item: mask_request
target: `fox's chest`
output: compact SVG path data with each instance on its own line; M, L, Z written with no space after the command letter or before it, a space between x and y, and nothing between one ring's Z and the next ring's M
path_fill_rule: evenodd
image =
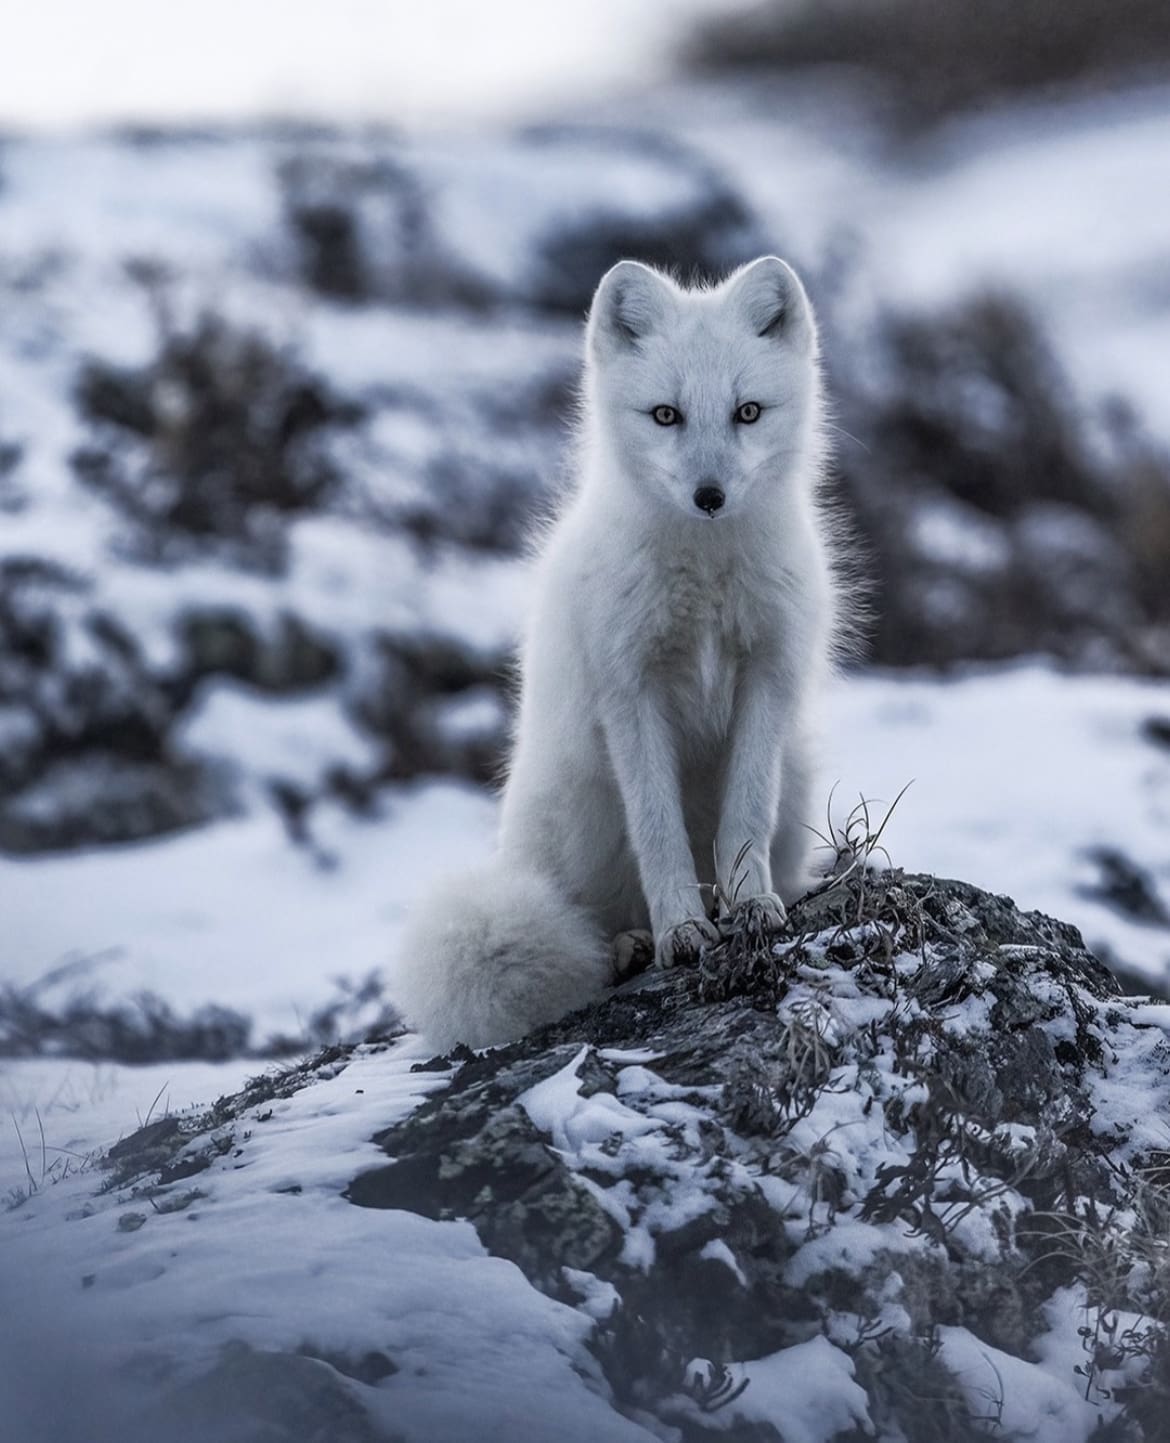
M679 657L680 664L669 676L670 711L676 730L683 736L697 741L717 741L729 734L734 709L737 677L739 668L738 652L729 639L718 627L710 627L697 634L690 649Z
M734 706L736 684L747 643L745 619L741 611L738 588L681 571L662 587L657 606L650 611L642 640L645 671L665 692L672 721L681 733L699 738L718 738L728 733Z

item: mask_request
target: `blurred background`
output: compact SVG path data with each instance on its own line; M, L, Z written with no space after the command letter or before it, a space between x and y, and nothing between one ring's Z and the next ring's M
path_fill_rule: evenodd
M803 274L822 320L836 444L832 484L873 582L873 617L858 666L835 688L822 736L825 811L868 797L877 815L912 780L884 836L895 864L960 876L1076 922L1130 986L1170 991L1170 32L1161 0L822 0L523 3L209 0L193 11L132 0L57 0L7 16L0 68L0 1051L0 1100L26 1113L39 1087L13 1058L232 1065L393 1026L393 954L402 914L430 876L485 854L508 715L508 657L526 601L525 532L564 478L585 309L601 272L625 255L712 277L765 251L785 255ZM43 1073L62 1107L100 1102L102 1087Z

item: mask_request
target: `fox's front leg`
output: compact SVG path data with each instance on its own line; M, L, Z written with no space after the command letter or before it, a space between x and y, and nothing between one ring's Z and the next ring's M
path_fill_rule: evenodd
M705 913L685 825L677 753L671 730L657 698L647 689L631 697L622 697L605 710L603 724L608 750L622 799L628 831L650 915L657 965L664 967L695 959L703 942L718 940L718 932Z
M783 731L786 722L785 689L779 665L774 659L750 658L739 680L727 768L724 796L716 840L716 864L720 895L727 908L751 907L763 930L776 930L786 919L784 904L774 890L771 869L771 845L780 803Z

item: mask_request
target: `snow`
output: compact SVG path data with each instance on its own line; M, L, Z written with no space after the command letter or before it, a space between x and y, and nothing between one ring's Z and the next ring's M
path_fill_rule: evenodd
M785 1271L785 1281L794 1287L800 1287L818 1274L838 1269L856 1274L863 1272L880 1254L892 1251L902 1252L929 1251L929 1244L925 1238L908 1235L905 1231L849 1219L837 1221L832 1229L802 1243L791 1259ZM777 1206L779 1188L770 1188L771 1200ZM787 1201L797 1189L786 1189Z
M1007 559L1007 545L1000 533L974 508L949 499L937 498L921 504L913 518L913 538L916 548L926 556L952 567L961 573L995 572Z
M721 1262L731 1270L741 1285L747 1286L746 1278L730 1247L720 1238L710 1240L700 1251L699 1257L706 1259L711 1259Z
M1003 1436L1025 1443L1084 1443L1097 1426L1101 1416L1099 1409L1080 1395L1070 1371L1063 1379L1053 1376L1020 1359L995 1348L960 1327L940 1328L940 1359L960 1380L973 1415L997 1422Z
M212 1000L254 1016L258 1043L270 1034L299 1035L306 1015L324 1001L331 977L361 977L388 964L409 902L430 877L486 855L494 828L494 805L482 791L461 785L435 784L403 789L373 819L357 819L338 808L323 810L313 850L293 847L275 814L265 809L150 844L114 847L36 859L0 858L0 894L4 899L4 928L0 940L0 977L26 986L68 958L97 957L91 979L109 996L129 996L145 988L160 994L181 1012Z
M506 715L498 693L486 688L472 688L461 695L444 700L435 709L435 728L442 736L453 741L471 740L479 736L491 735L505 724Z
M847 1355L822 1336L739 1366L734 1371L750 1381L744 1392L724 1406L709 1412L679 1408L679 1413L688 1413L707 1428L731 1430L740 1422L758 1422L779 1427L785 1443L820 1443L853 1427L872 1432L865 1391L855 1382L853 1365Z
M53 254L101 257L112 271L123 256L162 256L199 272L225 268L276 228L279 216L269 172L270 145L258 139L228 145L213 139L190 145L128 146L114 136L42 137L34 144L5 147L5 178L21 204L5 206L5 237L8 256L45 251Z
M849 678L832 701L823 748L825 779L841 778L840 797L890 798L913 777L886 836L896 863L964 876L1073 921L1132 969L1160 983L1170 966L1166 933L1125 919L1082 891L1093 879L1087 849L1109 845L1153 868L1164 897L1170 884L1170 761L1139 734L1143 720L1170 711L1168 687L1129 679L1063 677L1038 664L944 680L873 675ZM0 976L26 984L67 954L120 948L108 982L125 993L147 985L179 1003L215 1000L256 1011L261 1027L288 1026L328 971L364 972L392 955L395 919L444 854L454 870L486 849L490 804L466 803L477 819L468 828L406 796L373 824L324 819L335 864L328 874L291 850L273 817L253 814L147 847L0 865L6 924L0 943ZM0 551L54 557L93 583L92 605L128 617L156 662L172 651L174 617L193 604L235 608L263 630L290 605L330 636L377 624L408 632L453 630L487 651L505 645L523 616L526 572L509 559L426 561L395 538L375 537L341 517L313 517L291 527L289 576L273 580L196 562L165 572L104 561L106 521L92 496L71 482L62 459L79 440L57 336L43 354L25 351L17 325L11 354L0 347L0 378L29 449L38 505L6 517ZM52 306L114 358L137 359L148 338L141 307L107 284L110 258L159 246L210 285L272 225L276 212L262 141L131 149L108 140L31 141L6 148L4 207L8 251L20 256L55 236L83 275L51 284ZM878 255L905 257L923 296L962 283L974 261L962 247L985 246L983 265L1016 263L1018 251L960 228L926 202L950 185L955 209L989 201L998 174L1004 191L987 224L1031 227L1028 254L1051 255L1054 229L1086 192L1058 122L1023 116L1011 142L984 128L949 141L920 173L898 176L887 209L894 217L911 191L924 197L900 231L874 211L877 176L862 183L845 148L816 182L811 161L787 179L796 190L819 184L813 213L824 223L849 200ZM502 316L485 329L449 316L316 306L296 322L307 353L338 385L492 387L501 372L535 378L572 358L575 342L562 330ZM219 753L256 783L274 775L307 783L338 763L365 766L370 744L319 699L265 700L221 683L181 732L193 751ZM1092 249L1093 265L1116 274L1163 243L1166 207L1135 192L1142 157L1163 137L1169 111L1156 94L1107 112L1077 112L1108 136L1088 152L1090 168L1133 146L1140 159L1113 182L1112 211L1124 217L1124 251ZM962 566L984 566L992 557L969 516L936 510L919 518L920 543ZM1050 147L1062 206L1014 206L1020 174L1046 170ZM453 737L498 721L489 698L466 698L436 719ZM746 120L715 128L700 103L687 125L715 156ZM428 457L375 431L395 451L404 482ZM193 222L188 196L223 197ZM246 309L259 310L270 289L254 278ZM1061 293L1076 309L1085 290L1078 284ZM794 120L791 146L809 139Z
M239 1089L248 1078L264 1070L264 1065L248 1058L227 1062L176 1062L138 1067L71 1059L37 1058L14 1062L0 1061L0 1200L33 1182L39 1187L51 1186L65 1173L71 1175L90 1166L92 1156L152 1120L208 1103L218 1096Z
M1091 1401L1100 1402L1116 1395L1118 1387L1140 1385L1146 1362L1141 1343L1152 1343L1156 1325L1152 1319L1128 1312L1090 1304L1084 1284L1057 1290L1042 1309L1048 1326L1032 1343L1039 1366L1060 1382L1066 1381L1074 1367L1088 1368L1092 1375L1088 1390ZM1094 1357L1094 1342L1105 1345ZM1079 1388L1083 1396L1086 1385L1083 1380Z
M449 1074L410 1070L426 1053L421 1039L362 1047L293 1096L266 1101L211 1129L224 1145L209 1169L153 1195L157 1209L127 1187L96 1192L93 1168L47 1175L22 1205L0 1216L6 1288L25 1348L53 1323L56 1350L82 1352L100 1376L179 1383L213 1364L226 1345L347 1358L381 1351L398 1369L360 1395L377 1418L413 1443L440 1437L506 1438L522 1417L574 1416L559 1437L626 1440L655 1436L616 1412L585 1340L617 1301L611 1286L579 1269L564 1273L578 1306L544 1297L513 1264L486 1255L471 1224L348 1204L342 1193L355 1175L388 1164L374 1137L445 1086ZM625 1233L620 1259L629 1268L653 1266L657 1239L707 1214L730 1167L778 1213L793 1245L784 1284L798 1289L830 1269L857 1278L890 1253L938 1256L943 1245L900 1220L866 1224L849 1215L889 1163L905 1166L916 1140L886 1126L886 1106L911 1094L896 1058L896 1033L923 1018L920 1002L892 992L883 1011L850 1009L847 970L828 959L794 980L780 1005L781 1019L826 1018L840 1063L783 1139L783 1179L772 1171L767 1145L751 1163L710 1145L718 1098L657 1077L645 1050L604 1049L617 1089L582 1095L581 1074L591 1048L563 1049L561 1065L517 1098L530 1120ZM748 1387L708 1413L696 1386L661 1403L662 1414L732 1432L739 1423L778 1422L786 1443L824 1443L839 1431L872 1423L847 1350L870 1319L834 1313L830 1330L767 1356L736 1360L728 1369L731 1387ZM1102 1411L1082 1398L1074 1368L1085 1357L1075 1325L1085 1300L1067 1292L1050 1299L1035 1361L996 1350L960 1326L941 1329L941 1360L959 1379L974 1414L1001 1420L1004 1437L1042 1443L1086 1440ZM1092 1124L1125 1137L1112 1154L1122 1168L1151 1146L1151 1128L1170 1106L1170 1050L1161 1009L1135 1003L1127 1013L1081 990L1076 1003L1084 1027L1108 1026L1110 1045L1091 1073ZM181 1103L215 1073L155 1068L135 1079L82 1069L73 1093L48 1097L54 1066L38 1061L6 1068L2 1085L26 1122L45 1121L48 1145L88 1149L99 1121L112 1136ZM986 1239L964 1230L963 1205L942 1203L937 1216L965 1257L991 1255ZM900 1278L891 1273L881 1299L881 1325L914 1336ZM982 998L951 1003L952 1020L969 1033L989 1024ZM728 1243L716 1235L700 1251L739 1279L742 1270ZM832 1228L820 1178L830 1166L843 1176ZM9 1144L0 1181L20 1187L24 1157ZM695 1359L691 1381L720 1382L711 1364ZM965 1180L977 1194L982 1184L972 1149ZM1015 1206L1009 1187L996 1190L997 1207ZM1007 1122L1004 1143L1028 1142ZM98 1106L81 1109L89 1086Z
M578 1294L581 1299L580 1308L590 1316L599 1321L606 1320L620 1303L620 1296L612 1283L600 1280L590 1273L565 1266L561 1269L565 1280Z
M899 278L920 299L938 298L953 287L957 270L974 282L1009 276L1037 287L1046 298L1071 297L1083 288L1106 295L1120 275L1143 276L1164 259L1164 246L1170 231L1170 197L1150 186L1152 167L1170 142L1170 116L1165 89L1066 103L1050 112L1026 106L990 121L961 122L935 142L914 183L888 202L881 233L891 252L899 257Z
M308 1340L321 1352L360 1357L377 1345L400 1369L369 1395L388 1433L418 1443L444 1438L514 1439L526 1416L559 1417L565 1441L643 1443L651 1435L613 1412L583 1342L593 1323L589 1316L537 1293L513 1264L486 1255L471 1224L433 1222L410 1213L354 1207L340 1193L357 1172L386 1162L370 1138L444 1083L442 1076L409 1071L423 1053L413 1038L380 1052L366 1051L335 1076L247 1116L230 1152L196 1178L198 1197L174 1213L149 1210L141 1227L118 1227L134 1203L113 1192L94 1199L90 1177L67 1178L0 1219L5 1231L5 1324L18 1316L35 1337L53 1319L55 1355L77 1346L94 1369L113 1378L134 1359L137 1380L158 1369L175 1382L211 1366L228 1343L295 1352Z
M1042 665L1024 663L1006 669L977 671L950 681L874 674L855 676L841 683L832 704L821 757L826 781L839 780L838 801L845 810L860 792L872 800L878 821L904 784L913 783L899 804L882 839L896 865L969 881L1079 926L1091 948L1096 943L1160 986L1170 974L1170 932L1128 919L1084 890L1097 880L1086 854L1099 847L1115 848L1151 872L1163 897L1170 899L1170 751L1144 738L1141 728L1152 717L1170 714L1170 684L1126 678L1063 675Z
M584 1046L572 1061L548 1079L536 1085L517 1100L537 1128L549 1135L555 1148L573 1159L573 1165L620 1176L622 1169L611 1149L613 1140L632 1141L635 1152L642 1152L649 1166L661 1150L656 1146L640 1149L637 1141L659 1130L659 1122L627 1107L611 1094L602 1091L585 1098L580 1093L579 1068L590 1050Z
M636 121L651 115L711 155L754 201L783 250L810 269L844 253L856 270L847 281L848 302L859 323L881 302L928 307L986 288L1021 291L1055 332L1060 356L1089 394L1120 393L1133 401L1147 425L1165 441L1169 436L1164 357L1170 344L1170 313L1161 284L1170 248L1170 200L1153 179L1162 173L1170 135L1170 89L1162 84L1060 102L1001 106L993 114L960 118L899 154L881 147L881 132L847 103L828 108L816 82L797 81L786 87L785 105L741 79L733 95L716 85L667 92L617 108L618 116Z
M367 435L345 458L378 497L425 491L436 447L470 445L469 414L498 397L503 373L514 397L575 367L578 325L502 310L488 317L387 306L346 307L313 301L289 282L273 168L287 143L262 134L132 147L110 136L11 140L4 149L4 279L32 273L46 245L56 258L34 285L6 284L0 367L3 430L28 446L15 481L36 503L4 515L0 555L54 558L80 579L85 607L125 618L156 666L174 655L176 618L192 606L233 609L262 635L289 609L334 641L377 629L455 636L492 654L515 637L527 601L527 570L510 557L429 556L347 514L304 518L290 526L288 574L272 577L198 560L164 570L109 559L110 516L65 462L83 437L69 397L76 354L91 351L125 364L143 360L153 337L142 295L122 273L126 257L157 254L181 274L175 306L185 316L207 300L295 345L340 390L378 399ZM748 86L740 96L715 88L638 97L614 109L614 123L668 120L742 187L779 236L814 259L844 226L856 240L860 311L877 296L933 303L988 278L1027 286L1091 389L1118 388L1151 401L1151 421L1166 416L1164 366L1149 363L1167 339L1165 310L1145 304L1145 282L1170 244L1170 213L1147 185L1170 126L1170 92L1157 89L958 123L912 161L876 157L842 126L813 124L801 103L763 110ZM149 986L180 1007L213 999L254 1013L260 1034L291 1028L336 972L359 976L391 960L399 916L430 874L479 859L490 845L491 802L456 792L402 793L375 819L357 822L325 807L313 852L292 849L277 819L251 800L272 777L312 786L332 767L370 768L376 750L334 700L268 698L219 682L180 728L180 741L241 774L244 815L150 845L0 863L0 977L25 986L65 957L117 950L99 977L118 996ZM1146 718L1170 714L1170 689L1158 682L1059 675L1038 662L948 679L867 674L842 682L825 719L823 774L847 804L857 792L888 801L913 778L885 837L895 863L966 877L1074 922L1131 970L1161 986L1170 969L1170 937L1084 894L1095 879L1087 850L1109 845L1150 868L1164 900L1170 897L1170 759L1139 733ZM434 176L436 204L465 207L440 225L445 243L468 246L467 261L511 283L527 255L517 229L523 211L535 236L602 174L552 175L536 136L400 136L398 143ZM916 518L916 542L959 568L993 564L995 544L965 509L938 506ZM437 708L434 725L455 742L500 724L498 701L472 693ZM651 168L612 142L613 202L646 202ZM694 174L655 170L653 204L670 207L693 196ZM70 648L87 644L80 597L61 604ZM1106 198L1085 214L1084 195ZM545 453L521 464L539 472Z
M1107 1059L1102 1068L1103 1075L1096 1088L1097 1094L1092 1126L1094 1132L1107 1138L1128 1132L1133 1145L1151 1152L1160 1152L1170 1146L1170 1054L1170 1042L1158 1026L1141 1026L1135 1021L1122 1029L1126 1047L1124 1065L1119 1066L1116 1059Z
M694 1140L705 1117L698 1108L655 1099L683 1092L696 1097L702 1092L669 1087L637 1064L619 1071L618 1096L600 1090L588 1097L581 1096L578 1071L590 1051L586 1045L564 1067L523 1094L518 1100L533 1122L581 1175L577 1178L626 1232L621 1257L628 1265L648 1269L655 1259L655 1234L673 1230L711 1210L715 1202L704 1185L705 1170L680 1165L671 1137L673 1129ZM628 1180L630 1173L652 1180L635 1194ZM627 1095L638 1100L641 1111L620 1100ZM622 1086L626 1072L634 1072L633 1086ZM599 1180L608 1176L616 1180L608 1187Z
M230 680L204 685L192 708L175 729L179 745L193 754L213 758L252 777L294 783L311 793L319 788L329 770L343 765L360 772L374 769L379 753L378 747L347 720L329 691L275 701L252 687Z
M825 1338L815 1338L744 1366L751 1385L729 1409L745 1419L758 1421L781 1420L786 1443L814 1443L855 1426L866 1429L870 1426L865 1391L854 1381L852 1361Z
M704 179L683 167L664 168L656 155L640 155L628 136L617 134L606 143L607 165L603 171L596 168L599 137L594 135L553 148L544 143L538 130L501 145L496 137L480 145L461 137L455 146L426 141L413 154L429 178L430 197L443 235L450 238L475 272L508 290L529 282L535 260L533 245L557 234L562 223L598 214L669 214L704 202ZM498 196L509 195L508 207L497 205Z

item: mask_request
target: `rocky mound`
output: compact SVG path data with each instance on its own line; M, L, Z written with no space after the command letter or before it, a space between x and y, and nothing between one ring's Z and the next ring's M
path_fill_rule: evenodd
M536 1287L598 1315L591 1345L622 1408L670 1421L687 1440L722 1433L745 1438L940 1438L1081 1436L1085 1400L1114 1437L1142 1437L1121 1420L1151 1418L1155 1364L1164 1387L1160 1243L1147 1225L1167 1160L1152 1119L1166 1093L1170 1011L1127 1004L1073 929L962 884L894 874L833 890L793 913L794 936L770 949L753 935L733 935L693 973L651 976L645 985L512 1048L463 1061L450 1088L377 1139L394 1161L356 1178L346 1195L357 1204L471 1219L488 1249L517 1263ZM1078 1355L1051 1367L1071 1335Z
M130 1376L168 1436L207 1439L395 1438L769 1440L791 1443L997 1438L1074 1443L1158 1438L1170 1384L1166 1251L1170 1008L1123 996L1073 928L963 884L892 872L848 878L794 909L788 934L773 941L736 929L693 970L650 974L575 1016L502 1050L427 1060L411 1037L329 1052L291 1072L268 1075L205 1115L156 1121L110 1151L99 1197L85 1176L30 1199L3 1220L24 1242L15 1279L97 1331L113 1376Z

